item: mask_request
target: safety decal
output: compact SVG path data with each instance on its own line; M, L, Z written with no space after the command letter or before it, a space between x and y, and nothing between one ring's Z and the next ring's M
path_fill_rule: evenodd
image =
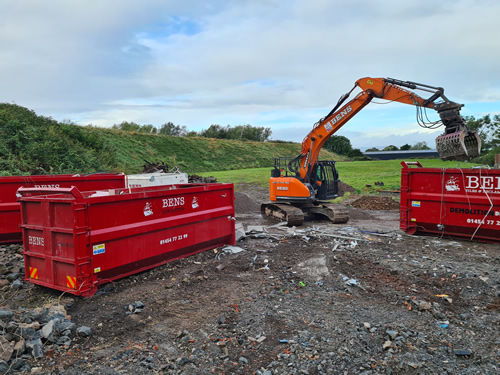
M101 272L101 268L99 267L95 268L94 269L94 273L96 273Z
M105 253L105 244L101 244L97 245L93 245L93 255L96 255Z
M66 276L67 283L67 287L72 289L76 289L76 277L68 276Z
M38 279L38 272L37 268L30 267L29 269L30 273L30 278L34 279Z
M416 222L416 219L415 218L411 218L410 221L415 222Z
M419 201L412 201L411 205L413 206L411 207L419 207L421 206L421 202Z

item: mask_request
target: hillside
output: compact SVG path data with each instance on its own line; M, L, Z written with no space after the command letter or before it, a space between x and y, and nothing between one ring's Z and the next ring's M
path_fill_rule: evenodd
M109 171L131 173L139 173L146 160L152 162L165 162L169 167L178 166L183 172L194 173L210 171L265 167L272 166L274 156L296 156L300 151L301 145L297 143L271 142L250 142L194 137L174 137L128 132L117 130L60 123L50 118L36 115L33 111L17 105L1 103L0 108L0 137L4 140L0 147L0 175L47 174L70 173L87 173L99 171ZM339 159L335 155L322 150L321 159Z

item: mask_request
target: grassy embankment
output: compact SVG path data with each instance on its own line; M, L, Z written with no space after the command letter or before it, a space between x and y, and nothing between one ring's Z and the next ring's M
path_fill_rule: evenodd
M340 180L356 189L358 193L363 193L374 192L382 190L396 190L400 188L401 164L401 160L389 160L387 161L376 160L372 161L338 162L336 165L339 173ZM202 174L216 177L219 182L225 182L254 184L264 187L268 187L271 168L255 168L251 169L226 171L216 171ZM459 163L451 161L444 162L439 159L421 159L420 161L424 168L454 168L458 165L463 168L468 168L477 164L463 163ZM383 182L385 186L374 186L375 182ZM371 188L366 187L367 184L372 184Z
M146 160L153 163L164 162L170 167L178 166L183 172L193 174L213 170L221 171L226 170L264 167L271 168L274 157L282 156L293 157L299 154L302 146L298 143L270 142L252 142L194 137L174 137L116 130L61 123L47 117L40 116L26 108L12 104L0 103L0 176L40 174L87 173L102 171L133 173L140 173ZM338 157L326 151L322 151L321 159L338 159Z

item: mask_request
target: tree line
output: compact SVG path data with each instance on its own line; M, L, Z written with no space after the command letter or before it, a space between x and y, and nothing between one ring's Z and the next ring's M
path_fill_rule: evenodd
M248 124L244 125L230 126L232 125L222 126L217 124L213 124L209 127L199 132L188 130L186 126L176 125L171 122L168 122L158 127L150 124L144 125L140 125L133 122L124 121L122 123L113 125L112 128L118 130L151 134L155 134L180 137L194 137L196 136L208 138L224 139L263 142L268 141L272 133L270 128L252 126Z

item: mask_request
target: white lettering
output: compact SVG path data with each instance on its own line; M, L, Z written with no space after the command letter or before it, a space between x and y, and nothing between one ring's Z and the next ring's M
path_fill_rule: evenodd
M30 246L31 245L35 245L44 246L44 238L42 237L32 236L28 236Z
M474 189L475 189L479 187L479 177L477 176L466 176L468 181L467 187L465 188Z
M162 200L163 204L163 208L172 207L183 206L185 202L184 197L178 197L176 198L166 198Z
M352 111L352 107L349 105L337 115L329 121L329 124L332 126L336 124L339 121L346 116Z
M500 189L500 177L490 176L467 176L467 183L468 183L466 188L470 189L474 189L481 188L487 190Z
M41 184L43 185L34 185L35 188L59 188L60 186L59 184L55 184L49 185Z

